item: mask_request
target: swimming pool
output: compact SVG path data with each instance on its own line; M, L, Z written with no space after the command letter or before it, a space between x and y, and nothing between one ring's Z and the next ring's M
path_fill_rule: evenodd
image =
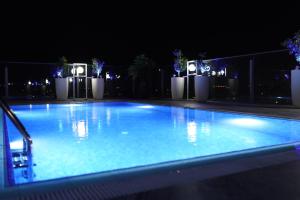
M300 121L278 118L264 117L251 115L190 109L186 108L122 102L105 102L101 103L63 104L28 105L11 106L13 110L22 122L33 139L32 159L34 164L32 168L34 176L27 178L18 168L14 172L14 178L15 184L20 184L94 173L103 173L114 170L119 170L138 167L202 157L220 155L230 152L235 152L295 142L300 140ZM10 144L11 149L18 149L22 142L21 138L11 123L7 120Z

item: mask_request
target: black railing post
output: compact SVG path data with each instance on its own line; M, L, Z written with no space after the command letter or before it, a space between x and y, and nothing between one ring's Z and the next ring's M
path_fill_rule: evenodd
M7 65L5 65L4 72L4 87L5 93L4 92L5 95L6 100L7 99L9 95L8 84L8 69Z
M253 103L254 103L254 97L255 99L254 90L254 60L252 57L249 62L249 88L250 102Z

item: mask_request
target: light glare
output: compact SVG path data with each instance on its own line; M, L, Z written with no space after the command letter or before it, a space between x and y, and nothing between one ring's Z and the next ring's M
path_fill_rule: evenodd
M227 122L234 125L248 127L253 127L262 126L266 123L262 120L251 118L237 118L235 119L229 119Z
M77 66L77 72L78 74L82 74L84 71L83 67L79 66L78 68Z
M189 64L189 68L188 66L189 71L193 72L196 71L196 65L193 63Z

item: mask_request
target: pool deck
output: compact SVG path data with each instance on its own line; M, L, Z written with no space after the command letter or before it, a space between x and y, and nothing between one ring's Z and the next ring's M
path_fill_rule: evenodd
M190 108L220 111L234 112L245 113L260 115L267 116L288 118L295 119L300 119L300 108L290 105L261 104L243 103L236 103L232 102L232 103L216 101L209 101L205 103L200 103L196 101L192 100L172 100L168 99L162 100L153 100L145 99L147 100L139 99L141 100L123 99L106 99L102 100L75 100L59 101L55 100L51 101L43 100L45 101L35 101L31 100L23 101L9 101L10 104L49 104L53 103L57 104L64 103L68 103L91 102L110 102L123 101L145 103L161 105L176 106Z
M195 163L189 163L185 166L180 166L170 169L165 169L160 172L150 170L144 175L132 173L118 175L116 179L112 180L108 177L100 177L86 184L81 184L83 180L74 178L73 185L69 186L69 190L73 190L73 194L69 194L64 190L58 188L66 183L62 180L54 183L57 187L50 191L59 191L50 195L45 187L49 187L46 182L36 186L38 187L39 199L46 199L52 195L56 196L63 195L72 197L74 195L80 200L82 196L90 194L89 199L113 197L116 199L144 199L148 200L153 199L170 199L174 200L181 199L229 199L299 199L300 193L300 156L297 150L292 151L288 150L265 154L254 158L246 154L239 158L230 159L223 162L213 162L199 166ZM127 100L104 100L99 102L125 101L146 103L160 105L167 105L209 110L246 113L265 116L280 117L300 120L300 109L292 106L266 105L242 104L232 104L217 102L199 103L192 100L188 101L154 100ZM20 104L69 103L76 103L79 101L41 101L27 102L9 102L13 104ZM152 185L145 184L145 176ZM37 197L27 195L24 193L29 199ZM94 187L98 192L91 194ZM101 184L96 186L94 182L98 182ZM19 194L23 194L21 189Z

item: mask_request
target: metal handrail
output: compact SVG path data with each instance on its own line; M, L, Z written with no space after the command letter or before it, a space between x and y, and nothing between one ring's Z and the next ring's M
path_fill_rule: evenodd
M31 149L32 140L30 136L25 128L21 122L18 118L12 111L9 106L4 100L0 98L0 106L3 110L5 113L13 123L20 132L23 137L23 139L26 141L26 145L25 150L28 151Z
M225 57L215 58L209 59L205 59L203 60L204 62L215 61L229 59L239 58L244 57L248 57L261 55L275 53L286 52L289 50L287 49L282 49L280 50L265 51L261 52L246 54L238 55Z

